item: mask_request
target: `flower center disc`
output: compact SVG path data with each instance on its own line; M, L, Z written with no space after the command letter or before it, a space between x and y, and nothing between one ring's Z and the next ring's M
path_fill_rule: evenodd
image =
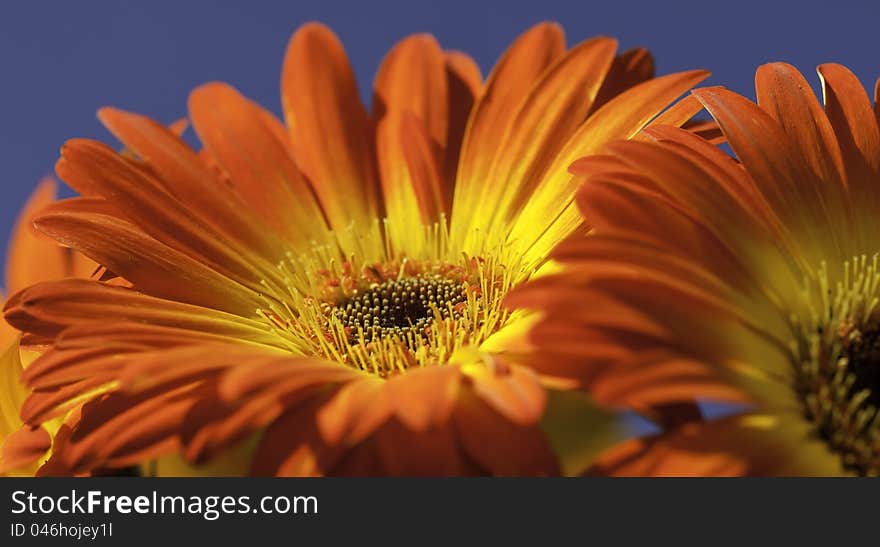
M461 282L431 274L384 281L357 293L335 306L334 312L345 327L353 344L360 339L361 331L366 342L381 338L394 336L412 345L425 337L429 326L436 316L443 318L458 316L459 305L467 301L466 289Z
M860 339L851 344L846 353L848 360L848 369L855 379L852 388L852 393L858 393L864 390L869 392L866 402L880 409L880 329L874 328L862 334Z

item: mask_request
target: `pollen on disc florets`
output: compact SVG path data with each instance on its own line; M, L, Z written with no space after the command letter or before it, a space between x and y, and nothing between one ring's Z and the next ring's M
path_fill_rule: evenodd
M478 347L510 321L512 313L503 306L504 298L511 288L531 275L539 265L523 263L521 255L506 245L486 245L468 252L450 244L445 220L412 229L419 246L406 252L394 249L384 235L392 221L386 219L345 233L349 253L342 255L342 243L315 243L309 251L288 252L277 266L284 285L284 291L275 291L266 283L265 306L255 312L275 336L278 344L292 353L332 361L385 377L413 368L447 363L456 352L467 347Z
M293 286L283 302L267 302L266 308L258 311L278 338L292 353L333 361L384 377L399 373L411 368L446 363L455 352L465 347L478 346L507 322L510 314L501 303L515 280L504 265L492 259L463 257L457 262L413 261L390 261L386 263L360 264L346 262L312 270L311 284L301 288Z
M321 316L306 324L313 333L317 351L329 358L381 376L387 376L415 367L446 362L455 351L467 345L477 345L498 329L506 321L507 313L500 304L506 290L495 265L484 260L469 259L457 264L410 261L401 264L377 265L349 269L344 267L342 278L329 277L330 290L324 291L319 305Z
M847 368L854 377L852 389L854 393L867 392L865 403L872 405L876 408L880 408L880 326L875 325L872 329L865 332L860 332L851 338L845 346L845 357L847 361Z
M364 290L358 291L347 299L333 306L331 311L345 327L350 343L356 343L361 335L367 343L383 338L396 337L413 349L430 335L430 326L435 318L460 318L467 299L467 285L463 280L446 278L439 274L426 274L387 280L380 283L374 283Z
M800 324L802 335L795 349L801 357L797 371L797 388L804 403L805 416L815 424L817 433L841 458L844 467L860 475L880 475L880 309L880 262L875 254L871 259L863 255L844 263L842 278L832 285L825 263L818 271L812 289L805 291L811 317Z

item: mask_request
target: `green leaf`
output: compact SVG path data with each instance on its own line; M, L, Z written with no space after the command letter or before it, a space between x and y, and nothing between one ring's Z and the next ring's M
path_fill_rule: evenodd
M546 410L540 424L559 458L563 473L568 476L577 476L586 471L600 453L606 449L633 436L622 414L601 408L593 402L589 396L582 392L548 390L548 398Z

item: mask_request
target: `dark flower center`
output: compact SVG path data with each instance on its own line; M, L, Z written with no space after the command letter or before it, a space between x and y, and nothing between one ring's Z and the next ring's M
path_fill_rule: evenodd
M846 320L836 334L840 343L839 352L833 350L824 367L806 367L803 388L807 417L813 420L817 428L818 436L828 443L831 448L840 454L844 468L857 474L873 476L880 472L880 413L880 330L874 321L857 328Z
M468 299L463 283L433 273L419 276L385 281L358 292L335 306L335 312L348 331L351 343L359 342L363 332L363 340L367 342L384 337L395 336L409 345L414 345L425 337L436 314L444 318L458 315L457 307Z
M858 340L853 342L847 350L846 355L848 359L847 369L855 378L852 388L852 394L856 394L866 390L870 391L866 402L880 409L880 328L875 328L861 334Z

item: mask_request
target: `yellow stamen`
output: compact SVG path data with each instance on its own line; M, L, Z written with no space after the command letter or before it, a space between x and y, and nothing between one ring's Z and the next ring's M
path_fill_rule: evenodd
M877 308L880 297L880 259L876 253L870 258L864 255L845 261L835 282L825 261L816 272L811 272L802 294L807 318L793 317L799 336L794 344L799 360L797 371L797 388L803 400L807 417L813 421L818 435L827 441L830 447L840 454L845 466L863 475L880 475L880 412L875 402L878 388L864 379L866 374L875 374L880 363L874 360L873 345L880 330L880 313ZM872 347L865 347L867 339Z
M396 374L410 368L445 363L459 350L480 345L509 321L511 315L502 305L504 297L514 285L534 274L540 264L525 264L515 251L502 245L483 249L478 257L451 246L445 218L431 225L409 228L421 232L422 244L417 252L403 255L392 249L384 236L393 220L376 221L370 230L353 230L344 238L352 252L345 253L337 243L313 245L309 253L288 253L278 267L286 287L283 295L266 289L264 308L257 313L291 352L335 361L381 376ZM409 295L413 291L426 291L423 297ZM401 299L395 309L394 297Z

